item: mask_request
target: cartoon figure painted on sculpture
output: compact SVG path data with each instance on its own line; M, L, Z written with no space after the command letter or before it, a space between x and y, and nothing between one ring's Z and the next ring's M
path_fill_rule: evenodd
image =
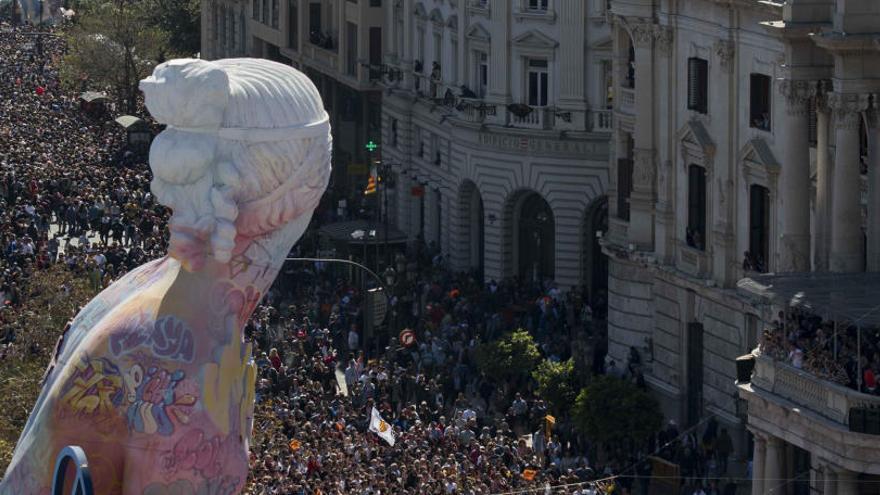
M327 183L330 171L330 127L318 91L303 74L288 66L258 59L232 59L213 62L185 59L162 63L141 85L150 114L168 127L153 141L149 161L154 174L151 190L171 210L169 255L134 270L101 293L75 317L52 361L42 392L17 445L12 461L0 485L0 495L41 495L49 491L54 456L67 444L83 446L89 458L97 494L239 493L247 476L247 456L254 397L255 368L242 334L244 324L275 277L289 251L305 230Z

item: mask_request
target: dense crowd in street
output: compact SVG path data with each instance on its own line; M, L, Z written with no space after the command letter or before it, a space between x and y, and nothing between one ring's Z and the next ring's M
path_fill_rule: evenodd
M142 155L127 149L124 132L102 113L92 117L81 111L77 95L61 88L55 63L63 52L63 41L50 29L38 32L28 27L13 28L5 23L0 32L0 191L0 300L4 305L17 306L22 303L23 289L33 271L58 263L86 276L94 290L100 289L128 270L164 253L167 212L149 193L149 169ZM14 332L6 331L0 335L5 345L14 339ZM4 312L0 310L0 323L4 322Z
M672 422L642 450L626 445L600 452L562 415L547 429L548 404L537 395L532 380L498 384L479 371L474 353L478 345L521 327L535 336L543 358L561 362L572 357L581 369L618 376L644 386L637 350L625 364L606 360L599 324L604 316L602 295L560 291L553 283L480 282L474 275L453 274L443 267L442 257L425 246L405 255L415 268L403 271L393 294L389 325L369 337L363 332L363 288L325 264L286 268L245 329L259 367L250 494L495 494L565 485L556 494L647 493L651 466L639 452L652 453L680 465L687 493L729 494L733 485L720 486L734 445L728 433L712 420L695 430L680 431ZM168 213L149 193L150 172L143 155L127 147L124 133L107 114L84 113L75 94L60 87L56 63L64 43L50 31L35 37L27 27L14 29L0 24L0 304L11 307L21 306L30 275L56 263L87 279L96 292L130 269L165 253ZM397 442L392 448L367 428L374 406L395 432ZM16 328L0 308L0 344L15 346ZM397 330L411 328L416 340L411 346L397 341ZM308 238L300 246L315 244Z
M253 337L260 374L257 405L263 441L253 446L252 468L256 483L251 493L341 494L428 493L496 494L544 491L545 486L567 486L552 493L648 493L651 465L633 449L610 450L589 460L590 440L580 435L567 418L559 418L549 437L544 428L548 407L529 383L494 383L476 367L475 349L479 342L514 328L530 328L546 357L566 360L573 352L564 329L569 323L589 329L592 316L588 310L576 316L565 310L572 303L545 286L522 284L480 284L466 275L456 276L428 264L404 290L398 290L399 300L416 302L397 305L392 316L417 332L417 342L408 348L392 336L377 354L358 332L360 290L334 277L330 270L307 267L288 274L280 282L291 295L287 300L270 293L270 305L261 306L246 330ZM660 457L681 464L685 493L733 494L735 484L721 484L733 446L731 436L712 419L698 438L694 431L680 432L672 421L648 447ZM368 430L371 408L376 407L398 436L394 448ZM630 361L618 372L621 377L637 381L638 365ZM603 361L604 372L615 373L613 363ZM527 311L510 311L521 306Z
M880 334L877 329L867 327L860 329L854 326L842 324L835 327L834 323L799 308L795 308L785 313L780 312L777 319L765 330L760 348L762 352L777 360L786 362L795 367L848 387L872 394L878 394L877 377L880 373Z

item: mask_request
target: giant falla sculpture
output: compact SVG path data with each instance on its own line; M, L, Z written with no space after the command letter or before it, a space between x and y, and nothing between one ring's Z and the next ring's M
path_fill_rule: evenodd
M103 495L224 495L240 493L248 475L248 452L254 401L255 370L249 346L243 340L242 329L264 292L270 287L291 247L302 236L330 177L330 125L317 90L303 74L288 66L264 60L231 59L212 62L186 59L160 64L141 85L149 112L168 127L155 138L149 154L154 178L150 188L160 202L171 208L169 255L136 268L98 295L79 313L61 339L37 403L23 431L0 488L1 495L42 495L50 493L55 457L65 445L80 445L88 457L95 493Z

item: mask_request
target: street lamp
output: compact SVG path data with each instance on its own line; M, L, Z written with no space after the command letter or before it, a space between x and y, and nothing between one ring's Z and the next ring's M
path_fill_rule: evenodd
M288 257L284 261L323 263L338 263L345 264L356 267L362 270L374 280L377 284L377 289L366 290L366 280L362 285L365 290L363 291L364 299L365 316L364 321L364 344L363 348L368 357L369 353L366 343L367 337L372 337L372 327L381 324L386 316L389 303L389 295L388 286L384 282L390 279L392 280L397 277L389 277L390 274L384 273L385 278L381 277L375 272L363 264L344 259L326 258ZM375 323L372 319L373 316L372 305L376 300L371 299L370 295L379 293L384 294L385 298L385 303L384 310L380 307L380 316ZM363 239L366 233L361 230L357 230L350 235L356 239ZM372 231L371 236L375 238L375 231Z

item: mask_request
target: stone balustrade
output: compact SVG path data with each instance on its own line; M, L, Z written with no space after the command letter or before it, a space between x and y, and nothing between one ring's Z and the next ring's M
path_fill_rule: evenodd
M848 427L850 409L857 407L880 407L880 397L861 393L857 391L817 377L812 374L771 358L765 354L757 357L751 381L753 388L766 391L835 422Z

